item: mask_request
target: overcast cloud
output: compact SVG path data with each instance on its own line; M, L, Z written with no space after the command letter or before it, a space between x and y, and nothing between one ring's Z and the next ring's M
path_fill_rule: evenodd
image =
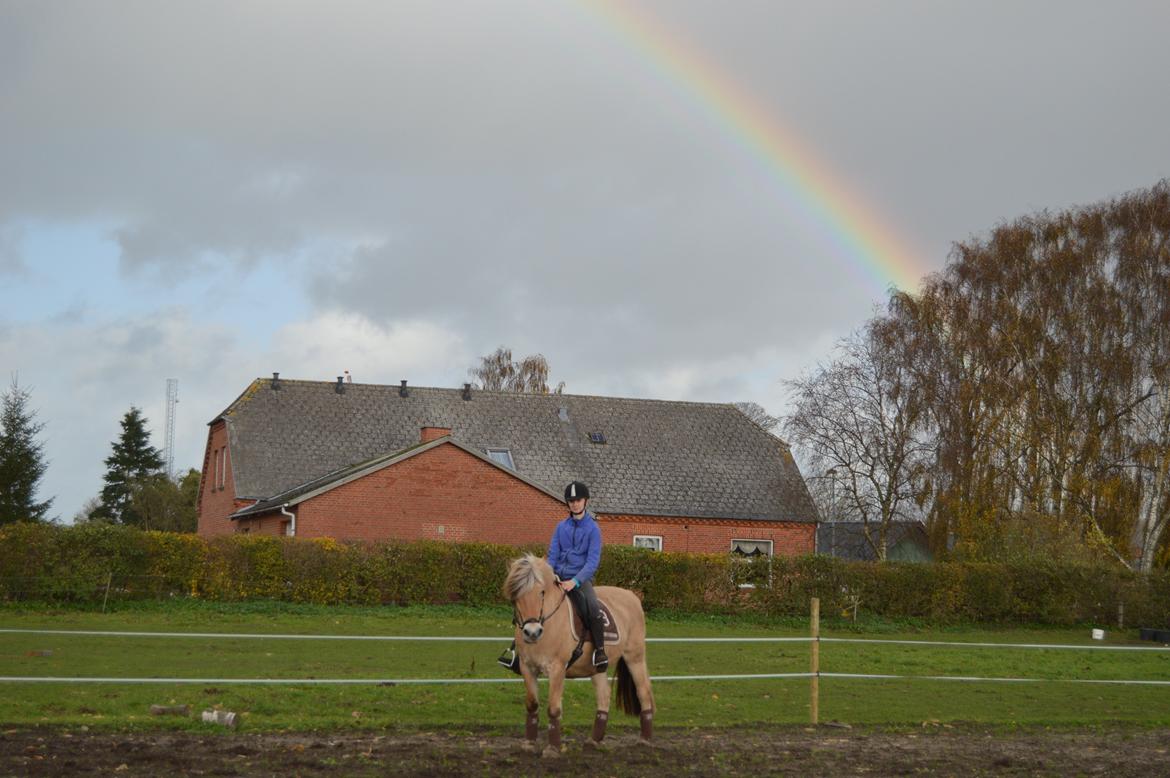
M883 287L824 236L836 226L811 219L801 197L679 70L655 57L612 20L633 11L679 54L704 62L801 144L912 253L904 259L922 274L942 268L951 243L1038 208L1060 208L1110 197L1170 176L1170 103L1164 97L1170 6L1163 2L692 2L681 0L600 5L588 2L27 2L0 0L0 364L34 394L51 464L42 492L66 521L99 489L103 460L129 406L142 407L161 447L166 378L180 379L175 465L201 467L207 422L258 375L330 380L347 368L360 381L458 386L478 356L506 344L518 355L543 352L570 392L729 402L749 399L782 413L785 380L814 364L882 302Z

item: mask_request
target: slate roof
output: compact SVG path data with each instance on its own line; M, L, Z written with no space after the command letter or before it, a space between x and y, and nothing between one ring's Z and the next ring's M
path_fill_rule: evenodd
M450 427L452 440L482 457L488 448L509 448L518 475L558 497L571 479L586 481L592 492L591 508L599 513L806 522L817 521L816 510L787 445L749 420L732 405L573 395L539 395L471 390L471 400L463 400L463 389L408 387L408 397L399 396L399 386L351 383L339 394L334 383L280 379L278 391L267 378L255 380L215 421L226 420L237 498L264 500L317 489L379 458L392 458L418 446L421 427ZM603 432L605 444L592 443L590 432Z

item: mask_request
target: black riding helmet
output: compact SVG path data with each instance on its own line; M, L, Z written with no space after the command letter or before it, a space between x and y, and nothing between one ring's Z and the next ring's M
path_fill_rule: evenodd
M588 499L590 496L588 487L585 483L578 481L573 481L565 488L564 497L566 503L573 499Z

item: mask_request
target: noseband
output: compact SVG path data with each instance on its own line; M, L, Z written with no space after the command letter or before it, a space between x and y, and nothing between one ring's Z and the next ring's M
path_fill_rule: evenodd
M543 611L546 591L542 589L541 594L541 605L539 617L530 617L521 622L518 610L513 601L514 609L514 613L512 623L516 626L522 629L529 624L536 623L543 627L546 620L554 615L563 604L567 596L567 592L561 590L562 597L554 609L546 615Z

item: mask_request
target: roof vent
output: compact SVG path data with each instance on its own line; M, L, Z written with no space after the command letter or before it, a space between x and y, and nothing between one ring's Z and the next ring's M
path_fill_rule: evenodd
M273 391L278 391L282 388L279 380L279 372L273 372L270 387Z
M589 435L591 442L595 444L606 444L606 439L604 433L600 432L590 432Z
M463 387L462 398L463 400L467 401L471 399L471 383L464 383Z
M400 382L400 387L398 393L400 397L408 397L409 393L407 387L407 380L403 378Z
M337 381L335 387L335 392L339 394L343 394L345 390L344 381L344 376L338 376Z

